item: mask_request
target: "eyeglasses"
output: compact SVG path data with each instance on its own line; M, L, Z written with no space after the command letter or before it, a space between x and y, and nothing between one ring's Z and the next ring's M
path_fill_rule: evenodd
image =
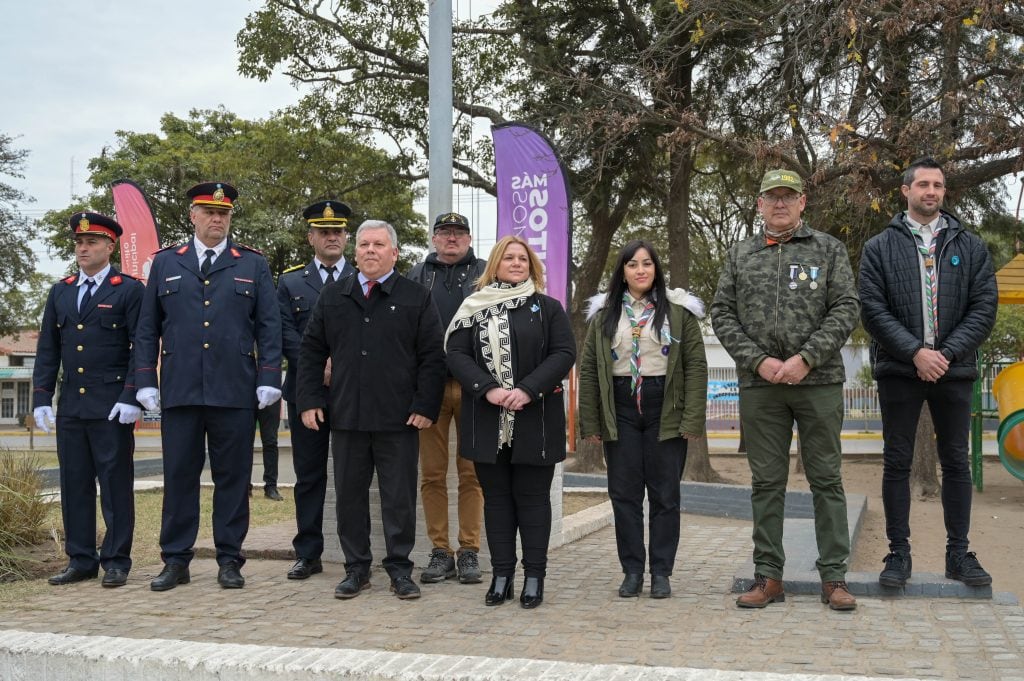
M458 238L469 234L468 231L455 229L443 229L434 231L434 236L445 239L454 238Z
M776 205L780 200L786 205L792 205L798 202L798 201L803 195L799 193L789 192L783 194L761 194L761 198L769 205Z

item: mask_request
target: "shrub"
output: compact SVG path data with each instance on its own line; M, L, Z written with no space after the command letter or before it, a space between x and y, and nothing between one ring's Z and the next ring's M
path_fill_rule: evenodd
M49 510L47 502L42 496L42 480L39 474L39 465L36 459L13 454L8 450L0 448L0 581L26 576L25 563L27 559L18 555L17 548L39 543L48 536L46 529Z

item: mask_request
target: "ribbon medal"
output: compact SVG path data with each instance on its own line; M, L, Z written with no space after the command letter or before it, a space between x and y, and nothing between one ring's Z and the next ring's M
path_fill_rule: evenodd
M810 266L810 276L811 282L809 286L812 290L816 290L819 286L817 281L820 271L820 267L814 266Z
M789 264L789 271L790 281L787 287L791 290L796 290L798 286L796 279L797 273L799 266L798 264Z

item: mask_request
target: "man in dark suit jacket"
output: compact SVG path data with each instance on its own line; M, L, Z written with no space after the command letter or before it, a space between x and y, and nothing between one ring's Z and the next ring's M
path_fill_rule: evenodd
M216 500L213 509L213 530L219 567L218 581L225 589L245 586L240 569L245 560L241 549L249 524L248 492L252 471L255 410L280 400L281 329L280 314L269 266L261 254L231 241L228 235L236 189L224 183L203 183L189 190L195 237L186 244L163 249L154 257L142 308L136 342L138 401L149 409L162 408L162 434L165 488L160 541L165 568L151 584L153 591L165 591L189 582L189 567L198 530L200 476L208 447ZM157 357L161 362L159 394L156 376Z
M334 591L337 598L352 598L370 585L369 486L375 471L378 479L387 556L382 562L391 579L391 590L401 599L419 598L421 592L411 578L412 562L408 557L415 542L418 431L430 427L439 414L445 377L440 320L428 290L393 271L398 252L395 230L386 221L365 221L356 232L356 260L360 272L324 289L317 301L301 343L296 400L305 426L318 431L325 422L325 409L329 406L333 446L339 534L347 575ZM323 372L329 357L333 363L329 395L324 397Z
M140 282L115 270L109 262L122 228L113 219L93 212L74 213L69 224L75 236L75 256L81 272L63 279L51 288L45 307L33 373L35 424L48 433L55 417L51 407L59 368L63 365L57 419L57 448L60 465L61 505L69 564L62 572L48 579L50 584L61 585L97 577L99 564L106 570L102 583L106 588L125 585L130 568L134 518L133 426L141 412L135 399L134 372L131 351L144 288ZM107 531L98 557L96 550L96 483L98 479L101 492L102 512Z
M281 275L278 285L278 299L281 312L284 355L289 362L282 393L288 404L288 414L296 479L295 498L297 532L292 542L297 560L286 575L290 579L305 579L322 571L321 557L324 547L323 528L323 510L326 491L330 432L328 428L314 430L304 427L296 403L295 385L298 369L300 344L313 307L323 287L355 273L355 268L343 258L347 240L346 228L351 211L347 205L339 201L329 200L312 204L302 211L308 227L307 240L315 252L312 262L288 270ZM330 376L330 362L329 358L320 390L323 394L325 422L330 420L330 412L326 399Z

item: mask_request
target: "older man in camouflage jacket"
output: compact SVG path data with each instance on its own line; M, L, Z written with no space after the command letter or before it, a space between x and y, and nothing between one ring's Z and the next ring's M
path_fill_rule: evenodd
M711 311L714 331L736 363L740 389L740 415L751 471L755 577L753 586L736 601L739 607L760 608L785 599L782 582L784 565L783 536L784 508L793 422L799 427L804 467L813 496L818 557L816 565L822 580L822 601L837 610L853 610L857 603L846 587L845 578L850 551L846 501L841 476L842 385L846 376L840 350L857 322L859 307L853 273L845 247L837 239L804 225L800 217L807 203L800 176L788 170L772 170L764 175L757 204L764 221L764 231L734 245L729 250Z

